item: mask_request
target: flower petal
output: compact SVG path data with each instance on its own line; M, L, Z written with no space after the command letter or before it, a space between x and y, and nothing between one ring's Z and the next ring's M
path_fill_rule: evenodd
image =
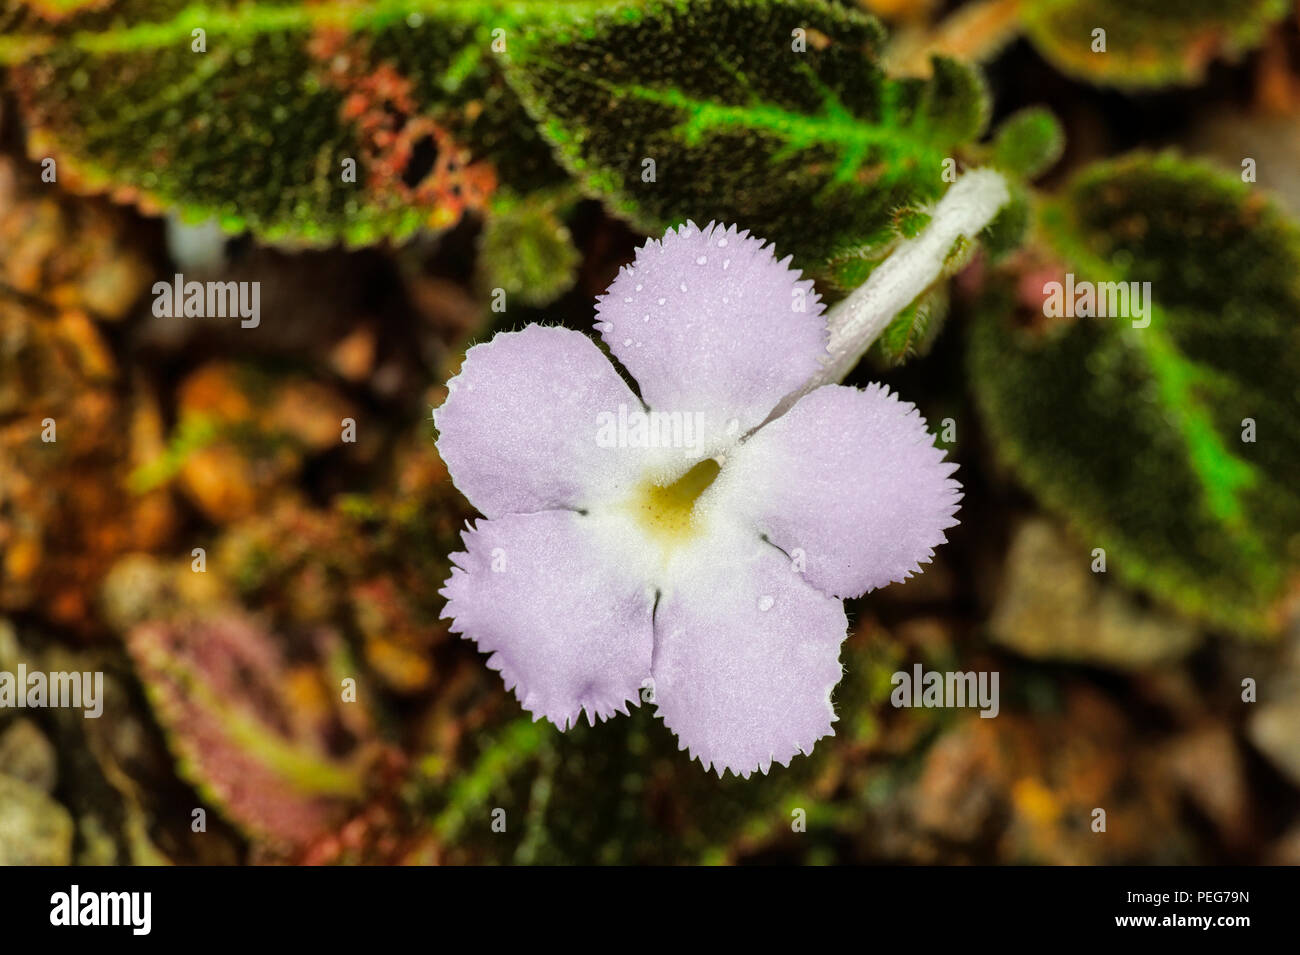
M785 766L797 753L810 753L816 740L833 733L834 712L829 695L843 674L838 659L847 624L842 602L818 592L793 571L785 555L753 534L721 534L707 550L674 573L675 583L662 594L655 612L654 695L658 714L693 756L722 775L725 769L746 777L756 769L766 773L774 760Z
M452 555L453 572L442 592L448 601L443 617L453 620L452 629L477 643L479 649L492 654L487 666L500 672L507 688L513 689L523 708L565 730L585 711L590 723L626 711L627 702L639 703L639 690L651 671L653 592L644 585L644 575L601 519L568 511L551 511L482 521L464 533L465 552Z
M458 489L490 519L508 513L526 513L557 508L583 508L593 500L626 490L640 473L641 453L634 449L603 446L598 437L601 415L618 415L620 405L635 413L643 407L590 337L574 330L532 324L517 332L502 333L468 351L459 374L448 383L449 396L433 417L440 434L436 444Z
M621 271L597 306L597 328L615 356L639 383L642 398L653 411L702 414L709 434L708 453L732 442L762 422L779 400L818 371L828 340L822 304L810 281L788 267L789 258L778 262L771 247L743 232L711 224L703 230L689 223L639 247L634 262Z
M764 426L730 456L715 485L717 494L731 507L748 514L761 533L803 565L808 582L827 593L846 598L905 579L933 557L934 548L947 540L943 530L958 523L954 516L961 498L960 485L950 477L957 466L946 462L918 411L876 383L863 390L837 385L822 386L800 399L787 413Z

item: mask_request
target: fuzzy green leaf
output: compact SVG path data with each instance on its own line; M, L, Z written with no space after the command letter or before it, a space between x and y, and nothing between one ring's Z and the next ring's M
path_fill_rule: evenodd
M48 19L18 0L0 0L0 54L29 125L29 153L58 158L59 183L88 191L106 191L151 210L178 207L187 221L217 220L229 231L251 229L264 238L302 243L365 242L453 224L466 209L481 209L499 181L523 191L564 177L501 76L492 48L495 29L508 42L542 23L570 22L603 5L599 2L389 0L360 4L340 0L248 3L231 0L189 5L175 0L114 0ZM355 181L345 181L345 160L355 160Z
M586 28L538 30L511 48L509 78L567 166L591 192L650 233L687 218L734 222L771 241L805 268L818 269L838 252L891 239L895 209L934 200L944 191L943 162L980 133L986 120L986 98L980 79L968 66L938 58L931 80L890 80L877 62L883 32L873 19L819 0L650 0L596 16Z
M1010 186L1011 199L979 234L980 245L992 261L997 262L1021 246L1030 227L1032 218L1032 200L1026 187L1013 181Z
M472 766L447 787L438 785L432 797L437 804L433 819L435 832L456 846L451 860L527 864L604 864L609 863L680 864L718 861L737 839L757 842L789 835L793 808L804 808L810 831L799 840L832 830L839 812L818 794L818 783L844 761L842 747L866 744L878 733L878 714L891 692L890 674L898 669L897 645L881 633L874 640L850 639L842 650L846 678L835 688L835 706L840 715L835 736L820 741L810 756L797 756L788 767L774 766L769 774L742 779L728 773L723 779L686 757L673 734L652 715L653 704L631 709L631 715L593 725L579 723L563 733L524 714L496 730L481 733L481 749ZM516 836L503 839L482 822L498 807L504 810Z
M972 335L970 370L981 409L1001 455L1045 504L1067 516L1084 545L1106 549L1110 571L1205 621L1251 635L1274 632L1281 624L1300 552L1300 325L1300 231L1251 186L1172 155L1137 155L1085 169L1059 199L1043 204L1039 225L1047 246L1039 253L1047 262L1020 280L1020 294L1006 284L992 290ZM1078 282L1151 282L1149 327L1135 327L1131 318L1045 319L1040 288L1067 272Z
M581 259L568 228L560 218L552 202L540 197L518 201L497 202L480 238L480 264L487 287L503 289L508 296L527 306L534 307L548 305L573 287Z
M1040 52L1062 70L1095 83L1133 88L1196 83L1203 79L1207 65L1218 55L1232 57L1259 44L1270 26L1288 12L1285 0L1057 0L1035 0L1022 6L1025 31Z
M149 621L132 629L126 643L184 777L250 836L298 847L329 831L365 793L365 742L350 734L350 724L339 708L327 705L337 685L315 686L342 650L336 637L321 631L310 645L320 663L319 668L292 667L273 637L234 611L207 621ZM339 755L339 739L351 743L345 754Z
M879 363L887 367L900 365L914 357L925 355L931 348L946 318L949 303L946 282L940 282L919 297L895 317L873 344L870 352Z
M1059 122L1051 112L1042 108L1035 107L1022 110L1007 118L997 129L993 143L992 165L1023 179L1032 179L1048 169L1059 159L1064 147L1064 134Z

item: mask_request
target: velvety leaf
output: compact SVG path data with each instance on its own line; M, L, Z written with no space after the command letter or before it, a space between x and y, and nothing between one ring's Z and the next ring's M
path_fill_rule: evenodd
M570 233L551 202L540 197L535 199L511 200L495 203L480 240L480 263L484 276L484 284L490 289L500 288L511 298L531 307L548 305L574 285L581 258Z
M481 748L470 765L448 787L431 777L435 830L450 848L444 862L488 861L519 864L597 864L617 862L672 864L725 861L726 847L790 837L793 808L804 809L810 832L831 829L836 813L824 795L842 771L846 750L869 743L879 732L878 712L890 695L890 674L898 668L897 645L881 634L860 632L844 644L845 679L835 688L836 734L808 756L797 756L788 767L773 766L770 774L720 779L684 758L675 738L652 714L650 705L631 708L631 714L593 726L582 721L562 734L525 714L482 736ZM493 810L499 807L506 812L507 834L492 831ZM795 851L812 851L801 843ZM802 833L795 840L816 838Z
M589 26L536 30L511 48L508 76L568 167L591 192L650 233L686 218L734 222L773 242L804 268L820 268L833 254L893 238L893 210L934 200L944 191L943 162L982 131L987 102L977 74L953 60L936 59L931 79L887 79L877 60L883 32L873 19L820 0L649 0L595 16ZM801 53L798 30L807 41Z
M888 677L879 661L880 647L846 646L846 681L836 688L836 706L842 714L834 742L760 777L719 779L682 758L672 734L644 706L623 717L593 727L583 722L560 734L523 716L492 735L475 761L438 799L445 804L434 817L434 829L459 852L445 861L482 859L519 864L603 864L621 860L655 864L711 862L710 850L734 840L789 835L792 807L804 808L811 826L824 824L832 809L815 794L821 781L835 777L841 756L835 747L868 738L876 731L871 709L888 698ZM503 807L515 835L502 839L489 826L494 807ZM885 688L876 693L866 686L873 677ZM619 780L613 787L601 780ZM481 855L460 856L467 850Z
M969 356L973 387L1000 454L1044 503L1068 517L1081 544L1106 549L1109 571L1206 621L1247 633L1270 633L1281 625L1300 553L1300 391L1300 233L1256 188L1173 155L1137 155L1087 168L1039 215L1043 246L1015 286L995 285L974 328ZM1150 282L1149 326L1135 328L1133 318L1044 318L1045 282L1063 280L1067 271L1079 282Z
M1032 218L1032 200L1026 187L1014 181L1010 183L1011 199L980 233L979 238L981 247L993 262L1001 260L1021 246L1030 227Z
M544 22L567 21L599 3L486 2L440 3L394 0L370 4L289 2L187 4L178 0L109 0L54 18L19 0L0 0L0 66L7 63L29 126L29 153L58 158L59 183L138 202L146 208L179 207L187 221L216 219L230 232L250 228L266 238L312 243L363 242L453 224L465 210L481 208L501 180L523 189L562 177L501 76L490 48L497 29L509 40ZM356 162L355 182L343 181L346 159ZM203 30L204 51L196 51L194 30Z
M911 358L928 352L942 327L948 308L948 296L946 283L940 281L896 316L873 344L870 354L885 366L901 365Z
M343 713L341 707L365 707L364 702L340 703L337 661L343 647L323 632L309 646L318 665L290 661L273 638L249 620L231 611L203 620L155 621L139 625L128 634L127 645L184 777L246 833L287 848L302 847L335 827L365 794L368 739L355 735L356 715Z
M1027 34L1039 51L1060 69L1096 83L1136 88L1200 82L1210 61L1219 56L1232 57L1259 44L1271 24L1285 16L1288 6L1285 0L1037 0L1022 5L1022 18ZM1105 51L1094 48L1099 41L1093 31L1104 30Z
M1034 107L1022 110L1007 118L998 128L994 137L992 164L1018 177L1032 179L1048 169L1059 159L1064 147L1064 133L1057 118L1047 109Z

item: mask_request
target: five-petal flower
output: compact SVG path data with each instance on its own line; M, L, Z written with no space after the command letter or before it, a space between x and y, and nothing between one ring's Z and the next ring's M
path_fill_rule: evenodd
M839 649L848 628L842 600L905 578L931 557L955 519L961 490L918 412L882 387L816 387L775 418L773 411L814 377L826 355L827 325L814 287L747 232L689 224L641 247L599 302L597 328L612 355L639 385L638 397L590 337L568 329L532 325L471 348L436 417L438 446L456 485L487 518L468 529L443 593L453 628L478 644L526 710L565 729L584 712L593 724L646 698L704 767L744 775L807 752L834 728L831 692L840 679Z

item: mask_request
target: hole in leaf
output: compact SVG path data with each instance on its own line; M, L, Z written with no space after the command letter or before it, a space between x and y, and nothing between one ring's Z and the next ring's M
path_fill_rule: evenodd
M413 144L410 156L402 173L402 181L409 188L415 188L434 170L439 154L438 145L432 135L424 135Z

